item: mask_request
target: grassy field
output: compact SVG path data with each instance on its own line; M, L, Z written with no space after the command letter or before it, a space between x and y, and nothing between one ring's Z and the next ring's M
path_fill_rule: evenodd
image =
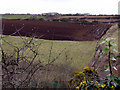
M39 15L2 15L2 19L27 19L34 18L39 19L43 17Z
M96 46L96 41L52 41L52 40L42 40L42 39L34 39L35 42L35 44L38 44L41 43L40 47L39 47L39 50L38 50L40 54L41 61L43 61L46 62L46 60L48 60L49 59L49 56L50 54L49 54L51 50L51 58L50 58L51 60L57 57L56 56L58 56L60 53L62 53L54 63L56 63L56 64L66 64L69 65L70 67L73 67L79 70L82 70L82 68L88 65L88 63L91 61L92 58L93 58L95 47ZM18 47L22 47L23 46L23 40L20 37L17 37L17 36L3 36L4 37L2 41L2 46L4 50L11 53L14 49L13 46L18 46ZM9 42L11 44L10 46L9 44L5 42L6 41ZM27 39L30 39L30 38L27 38ZM51 46L52 46L52 49L51 49ZM13 45L12 47L11 45ZM25 37L22 37L25 38ZM4 40L6 40L4 41ZM30 54L30 53L29 53Z

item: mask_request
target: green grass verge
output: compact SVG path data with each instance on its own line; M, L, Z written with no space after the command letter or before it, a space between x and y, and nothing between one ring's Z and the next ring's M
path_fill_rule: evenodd
M52 48L51 55L51 59L53 59L60 54L62 50L63 50L62 54L59 57L54 63L59 64L59 63L64 64L66 64L70 66L71 67L77 68L78 70L82 70L83 67L87 66L93 57L96 44L96 41L61 41L47 40L39 39L35 39L35 44L37 44L41 43L40 47L39 48L39 52L41 56L40 57L42 61L44 61L48 60L51 47L51 45L53 45ZM2 46L4 50L11 53L14 49L11 45L17 46L18 44L18 47L22 47L23 43L22 39L20 37L14 36L4 36L6 35L2 36L6 38L3 38L2 42ZM12 45L7 44L4 40L10 43ZM26 38L29 39L31 38Z

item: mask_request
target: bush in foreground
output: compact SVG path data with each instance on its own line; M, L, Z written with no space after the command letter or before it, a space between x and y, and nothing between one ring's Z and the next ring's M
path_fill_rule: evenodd
M102 51L101 55L104 54L106 54L108 58L107 57L108 61L108 65L105 65L104 67L106 72L110 72L109 73L106 77L105 79L101 79L99 75L99 74L96 69L93 68L95 67L85 67L83 71L84 72L75 72L74 76L70 81L70 88L75 88L79 90L82 89L80 90L84 89L83 90L85 89L88 90L86 89L91 90L119 90L120 88L120 77L118 77L113 74L113 70L117 70L117 67L116 69L114 62L115 64L116 60L117 56L116 58L117 50L113 47L117 45L112 41L115 39L111 38L108 38L101 43L102 44L106 45L105 46Z

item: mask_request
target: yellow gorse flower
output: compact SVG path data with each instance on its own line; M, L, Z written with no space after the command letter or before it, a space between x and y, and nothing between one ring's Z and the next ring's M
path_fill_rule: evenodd
M80 86L83 84L81 81Z
M82 72L79 72L80 75L84 76L86 75Z
M83 72L79 72L79 74L83 74Z
M82 68L85 70L94 70L94 67L86 67Z
M74 73L77 74L79 73L75 71Z
M83 81L83 84L86 84L86 81Z
M79 86L77 86L76 89L79 90Z
M93 72L94 68L94 67L90 67L90 68Z
M89 67L84 67L84 70L89 69Z
M86 84L86 81L82 81L80 84L81 87L82 84Z
M98 84L98 81L96 81L96 84Z
M110 87L113 89L110 90L115 90L115 87L114 86Z
M101 85L102 89L103 88L107 85L103 84L105 85Z

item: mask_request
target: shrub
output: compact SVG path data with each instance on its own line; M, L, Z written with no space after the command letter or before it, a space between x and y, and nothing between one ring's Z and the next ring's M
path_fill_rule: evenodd
M116 57L114 57L117 52L117 50L115 50L114 46L116 46L116 44L112 41L115 39L111 38L108 38L105 40L100 44L105 44L105 46L102 51L102 54L100 55L105 54L108 56L108 65L105 65L105 71L109 71L111 73L107 75L105 79L102 79L100 78L98 73L97 70L94 69L94 67L85 67L83 71L84 72L75 72L74 76L70 81L70 88L75 88L79 90L79 89L83 89L84 90L84 89L88 90L86 89L91 90L113 90L117 89L116 90L120 89L120 77L116 77L113 73L113 69L117 70L117 69L114 65L114 64L116 61ZM112 53L112 57L111 55Z
M70 81L70 86L71 88L75 88L76 86L77 89L88 88L86 87L90 86L89 89L90 87L94 88L92 87L96 88L96 87L95 83L100 81L97 70L94 69L94 67L85 67L82 72L75 72L74 76Z

